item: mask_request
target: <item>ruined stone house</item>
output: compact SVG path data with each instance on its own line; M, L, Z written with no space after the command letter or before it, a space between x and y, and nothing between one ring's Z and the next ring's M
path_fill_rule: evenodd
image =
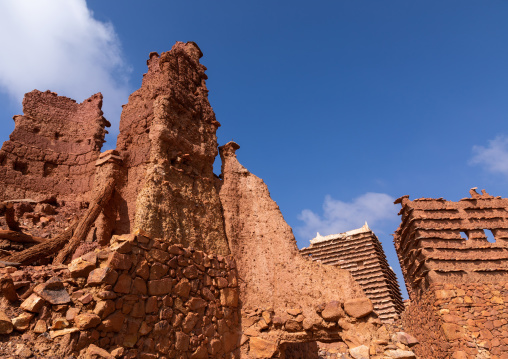
M411 301L401 319L405 328L415 334L422 344L415 350L420 357L431 358L508 358L508 247L508 199L489 195L484 190L480 195L472 188L471 196L456 202L439 199L423 198L412 200L406 195L395 201L402 206L400 213L402 221L394 236L395 245ZM487 230L492 232L494 240L488 241Z
M345 358L415 357L407 346L415 344L407 334L395 333L380 321L363 289L347 270L310 261L300 255L293 234L263 181L240 164L236 156L239 146L233 141L220 147L222 168L220 177L213 174L213 163L219 152L216 135L219 124L208 101L205 68L200 62L202 54L196 43L177 43L167 53L150 53L141 88L132 94L122 112L116 150L100 151L108 123L101 114L102 96L97 94L80 104L50 92L33 91L25 95L22 116L15 116L16 129L0 151L0 241L0 333L6 340L0 343L0 355L96 358L317 358L316 341L343 343Z
M360 284L365 293L373 302L374 308L380 319L387 322L397 320L404 308L399 286L395 274L389 265L379 240L366 223L363 227L338 234L323 236L318 235L310 241L310 246L300 250L301 254L324 264L337 266L350 272L355 280Z

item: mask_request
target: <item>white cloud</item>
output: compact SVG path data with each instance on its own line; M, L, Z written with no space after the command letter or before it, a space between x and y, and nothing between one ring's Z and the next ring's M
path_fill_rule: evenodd
M313 239L318 231L322 235L341 233L354 229L359 228L367 221L370 228L376 229L376 225L382 227L385 221L391 223L398 221L397 208L393 203L395 199L387 194L381 193L374 193L368 192L354 199L350 202L345 202L334 199L330 195L325 196L322 216L308 209L303 210L297 218L305 223L304 225L296 228L297 234L303 238Z
M480 146L476 145L472 147L473 155L469 163L473 165L480 165L486 168L490 172L508 175L508 137L499 135L494 139L488 141L488 147Z
M48 89L64 96L70 97L80 102L97 92L102 92L104 99L103 109L105 116L113 125L110 131L117 132L121 105L127 102L129 91L127 81L130 70L124 61L119 40L112 25L94 19L93 14L88 8L85 0L54 0L48 1L32 0L0 1L0 58L0 90L10 96L14 101L21 103L24 93L37 89L44 91Z

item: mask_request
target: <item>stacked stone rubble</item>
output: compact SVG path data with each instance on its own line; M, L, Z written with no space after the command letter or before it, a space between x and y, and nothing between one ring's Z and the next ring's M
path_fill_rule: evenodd
M402 222L394 236L394 240L411 301L402 320L408 330L416 334L421 343L416 350L421 357L431 355L436 358L474 358L479 357L508 358L508 319L506 315L507 292L506 279L508 272L508 199L491 196L484 192L480 195L472 188L470 198L464 198L458 202L424 198L411 201L406 195L395 202L402 204ZM489 241L485 231L493 232L494 241Z
M35 267L31 270L17 270L11 267L3 269L3 278L9 278L24 300L16 300L8 306L6 301L2 302L3 328L9 327L0 334L10 334L14 344L18 342L37 356L44 357L58 356L63 357L70 354L103 349L114 357L137 358L173 358L177 356L192 358L222 358L234 352L240 343L238 290L235 263L230 257L223 257L176 245L169 245L161 240L152 240L143 234L116 236L111 247L105 247L86 253L66 266L56 267ZM6 343L0 347L1 355L8 355ZM22 341L15 333L26 333ZM51 346L42 345L46 341L51 341Z
M349 271L368 297L372 300L375 311L382 321L389 321L398 319L404 308L400 291L395 274L388 264L382 246L375 234L366 225L361 228L336 235L318 236L310 241L310 246L302 249L300 253L315 261L330 265L334 265Z

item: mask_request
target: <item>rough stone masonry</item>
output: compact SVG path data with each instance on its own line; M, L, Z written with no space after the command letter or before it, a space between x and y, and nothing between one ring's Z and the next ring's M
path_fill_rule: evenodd
M329 355L342 358L415 358L410 348L418 342L412 336L380 322L370 300L348 271L306 260L299 254L295 239L263 181L244 168L235 157L239 146L232 142L221 147L222 175L213 174L213 163L218 153L216 134L219 124L208 101L205 68L199 61L202 54L196 43L177 43L163 54L151 53L141 88L132 94L122 113L116 150L100 152L108 122L102 117L100 93L80 104L50 92L33 91L24 97L24 116L15 116L16 129L0 151L1 220L0 241L0 356L8 358L237 358L318 358L317 341L336 343L341 349Z

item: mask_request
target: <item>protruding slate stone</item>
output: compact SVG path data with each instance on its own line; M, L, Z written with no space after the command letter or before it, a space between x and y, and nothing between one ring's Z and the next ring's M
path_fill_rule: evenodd
M106 267L104 268L99 268L92 270L88 276L87 280L87 284L91 286L96 286L104 284L109 284L111 285L115 283L118 277L118 273L110 268Z
M107 263L107 267L108 267L114 270L129 270L132 264L131 260L130 255L118 253L119 252L111 252L108 258Z
M51 339L68 334L71 334L79 331L79 329L77 328L65 328L65 329L50 331L50 335Z
M89 359L87 358L94 359L99 358L108 359L112 359L116 358L105 350L93 344L90 344L87 348L86 350L85 359Z
M125 294L130 293L132 283L132 279L130 275L125 273L120 275L114 288L115 293L121 293Z
M176 332L176 338L175 347L176 349L184 352L188 350L190 341L190 336L182 332Z
M58 330L66 328L69 326L69 322L65 318L59 317L61 318L55 318L50 329L54 330Z
M184 278L179 283L175 285L174 290L173 292L179 296L184 298L188 298L189 296L190 291L191 287L189 282L188 280ZM209 291L207 287L206 289Z
M396 334L395 332L396 340L399 342L410 347L411 347L419 343L417 339L414 337L404 332L397 332Z
M106 301L101 301L97 303L94 309L94 314L98 315L99 316L103 319L110 315L111 314L115 311L115 303L111 300L104 300Z
M52 278L45 283L37 285L34 289L34 292L38 294L42 298L48 302L53 305L63 304L70 303L71 299L67 291L64 286L62 281L56 278Z
M344 304L344 309L347 314L352 317L356 318L360 318L368 315L373 312L373 306L371 300L366 297L362 297L364 298L359 298L346 301Z
M45 320L40 319L40 320L37 321L33 330L34 332L39 334L44 333L47 331L47 325Z
M100 330L107 332L119 332L121 329L123 325L125 319L125 315L121 312L120 311L116 311L105 319L99 327L99 331Z

